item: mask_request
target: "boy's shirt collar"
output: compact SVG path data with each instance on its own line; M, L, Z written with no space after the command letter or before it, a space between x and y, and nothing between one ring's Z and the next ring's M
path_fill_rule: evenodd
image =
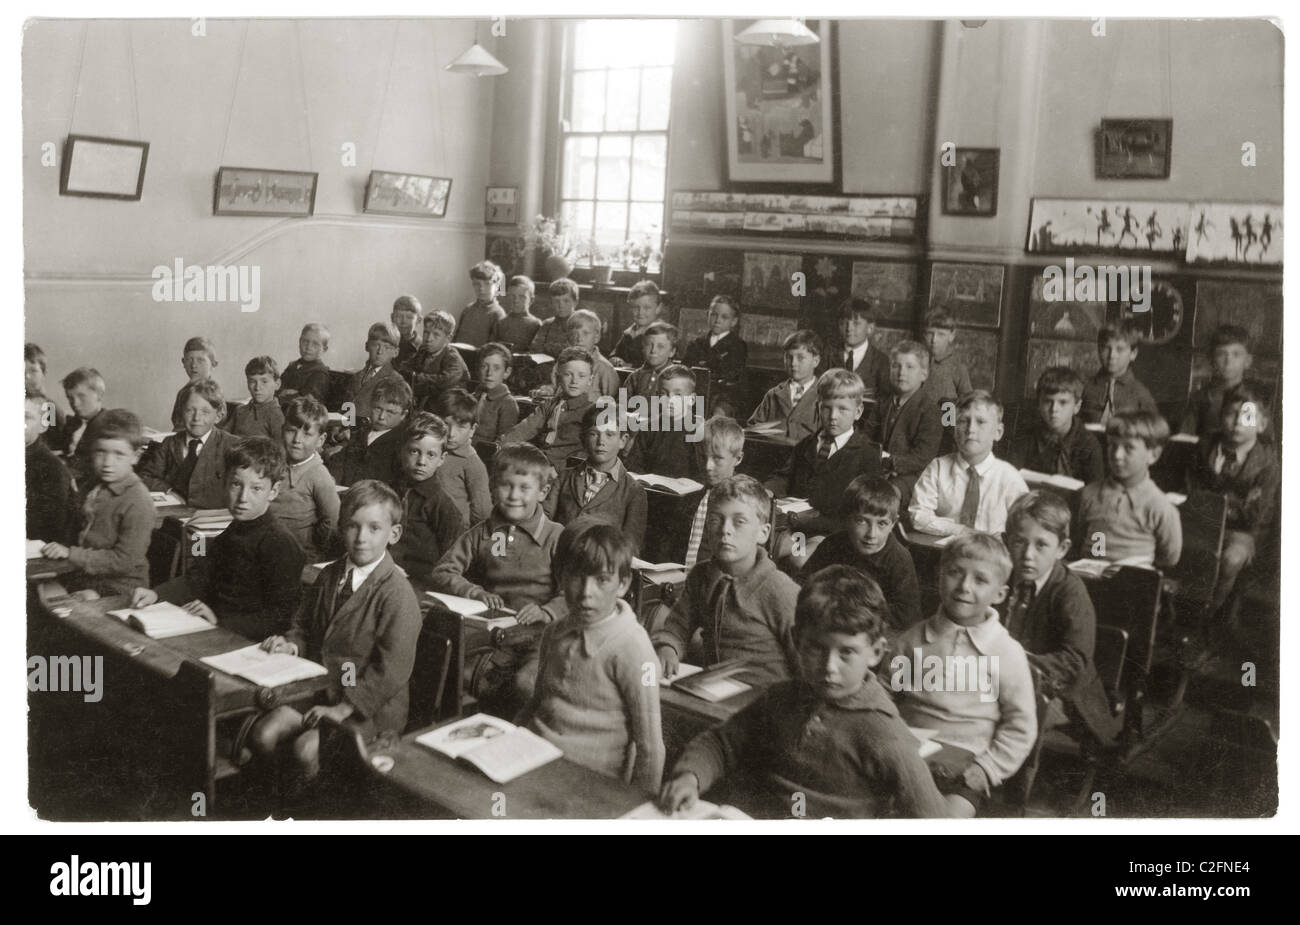
M817 701L842 710L879 712L901 720L896 704L877 677L876 672L880 667L867 672L862 685L856 692L842 699L836 700L826 699L810 685L801 680L797 682L808 699Z
M348 570L352 570L352 592L358 590L375 570L388 558L389 553L386 549L383 554L371 563L365 566L359 566L354 563L349 555L345 556L344 569L344 577L346 577Z
M143 484L137 474L133 470L124 477L116 482L108 483L96 479L96 486L106 489L115 496L119 496L127 490L137 483Z
M621 478L625 474L626 470L621 460L616 456L613 466L606 470L600 470L590 463L589 459L585 461L582 467L584 473L587 471L600 472L607 476L611 482L617 483Z
M188 449L189 445L192 440L198 440L200 444L198 453L201 453L212 435L217 428L214 426L207 431L202 437L195 437L183 428L179 432L183 439L183 449L185 454L188 454Z
M973 646L982 654L992 654L996 649L995 643L1007 632L999 620L997 610L991 605L988 609L985 620L977 624L966 626L958 624L948 618L941 606L925 624L923 636L926 644L932 644L938 640L954 636L964 631L970 639Z
M289 463L287 476L290 487L294 487L296 482L318 466L323 465L323 461L318 453L313 452L308 458L296 463Z
M779 571L764 548L760 545L756 550L757 555L754 566L742 575L734 575L721 569L715 560L709 560L707 564L709 577L707 599L711 600L719 582L725 577L731 579L737 604L743 611L756 610L763 604L759 598L759 590L769 576Z
M491 514L488 520L489 534L493 533L500 528L509 529L516 528L527 534L537 545L542 545L544 538L544 526L547 520L540 501L534 516L529 520L522 522L510 522L500 515L494 506Z
M592 623L584 623L570 617L566 617L556 624L555 639L559 640L572 636L580 637L582 646L582 654L589 658L596 656L601 648L613 635L638 622L635 613L627 602L620 597L609 615Z
M833 442L830 456L843 449L855 433L855 428L851 427L837 437L831 438ZM829 436L824 430L818 432L818 448L820 449L822 439Z
M983 478L987 476L998 460L994 452L990 451L983 461L974 465L977 473ZM962 455L959 451L951 455L957 467L963 471L971 465Z
M1148 471L1143 481L1132 487L1126 486L1108 473L1103 480L1102 486L1112 491L1126 494L1136 501L1145 495L1162 494L1156 486Z
M508 394L509 390L505 383L498 383L495 385L487 388L480 386L478 394L486 397L491 400L497 400Z

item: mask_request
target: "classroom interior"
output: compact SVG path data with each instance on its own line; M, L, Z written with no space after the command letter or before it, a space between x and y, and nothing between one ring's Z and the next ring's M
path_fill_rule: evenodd
M325 363L338 372L364 365L366 332L403 293L457 317L473 296L467 269L484 258L538 283L533 315L547 320L552 266L525 235L535 216L558 216L605 252L599 261L575 251L569 273L604 324L604 355L631 321L630 286L651 278L664 294L665 315L688 339L704 333L710 299L724 293L740 302L751 361L736 417L743 422L764 392L784 379L781 342L799 328L836 341L838 305L856 295L877 309L876 346L914 339L931 307L958 308L956 347L973 380L1003 403L1008 441L1034 409L1035 379L1047 366L1069 365L1087 381L1097 370L1096 325L1114 311L1150 326L1134 368L1176 432L1191 394L1210 378L1207 344L1215 326L1231 319L1252 334L1253 374L1273 404L1272 437L1280 454L1282 325L1281 221L1272 253L1227 240L1231 209L1282 214L1282 32L1261 20L1092 20L848 20L811 22L819 41L801 48L831 114L800 160L817 162L803 174L756 162L744 146L801 145L798 135L729 130L746 93L733 70L737 23L702 18L660 22L636 69L664 79L665 94L608 89L610 100L639 102L641 118L584 126L574 44L586 36L589 68L616 76L633 48L593 50L601 34L577 20L533 19L33 20L23 42L23 215L25 335L49 357L49 383L84 365L104 374L110 408L131 408L148 427L167 432L186 339L201 334L217 344L216 379L233 402L246 397L242 365L262 353L293 360L301 326L320 321L332 332ZM1046 735L1032 787L998 811L1037 817L1260 817L1276 812L1279 715L1280 540L1277 533L1259 551L1239 600L1242 633L1233 649L1187 664L1156 582L1110 591L1131 632L1110 693L1124 701L1134 738L1124 756L1088 757L1067 736ZM97 636L81 614L58 616L28 580L29 647L103 647L110 669L138 676L129 695L109 688L100 712L118 711L111 733L76 742L58 729L89 728L80 694L33 696L29 800L44 819L262 818L278 809L260 782L230 769L215 744L219 721L311 692L311 685L274 691L204 672L199 661L223 640L165 646L119 627ZM373 750L339 735L337 777L308 815L490 819L495 785L460 768L436 767L410 738ZM622 815L644 801L583 768L550 765L505 786L515 811L544 817ZM1114 304L1067 319L1043 296L1044 267L1064 266L1150 267L1150 313ZM72 196L60 192L68 136L148 141L138 197ZM416 669L438 673L437 692L421 691L423 727L473 712L474 655L491 643L443 621L447 650L421 648ZM219 168L312 173L311 208L298 214L221 214ZM159 269L258 267L258 305L159 299ZM450 180L437 210L382 210L370 202L375 170ZM1107 207L1124 232L1123 206L1141 213L1130 244L1072 239L1060 215L1082 224ZM1103 121L1163 126L1163 152L1137 145L1103 163ZM668 760L692 735L731 714L677 695ZM1183 563L1185 587L1217 566L1223 510L1184 535L1208 538ZM1181 492L1190 450L1172 445L1154 474L1161 489ZM476 42L508 70L482 76L445 69ZM695 507L665 496L650 518L674 536ZM816 213L864 207L876 218L849 226L820 225ZM1188 238L1206 213L1221 217L1214 244L1196 253ZM637 577L638 604L672 597L676 588ZM978 197L961 193L963 157L980 171ZM649 260L612 257L625 241L651 244ZM1158 246L1147 222L1153 206L1168 209ZM639 153L618 167L608 135ZM183 568L185 531L179 529L170 568ZM781 459L779 446L754 452L750 465ZM524 399L547 371L514 381ZM923 550L916 569L935 568L937 552Z

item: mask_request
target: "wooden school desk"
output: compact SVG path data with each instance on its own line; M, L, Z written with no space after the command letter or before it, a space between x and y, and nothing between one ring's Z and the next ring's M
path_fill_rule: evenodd
M443 723L409 733L393 746L376 748L370 755L374 778L399 789L424 804L437 807L458 818L546 819L550 818L605 819L619 818L652 798L631 785L560 758L504 784L495 783L472 766L454 760L416 742L416 738ZM385 773L374 766L377 758L382 765L391 760L392 768Z
M26 581L29 586L35 583L54 579L62 575L78 571L77 567L72 564L69 559L49 559L41 557L26 560Z
M748 474L763 482L779 469L789 463L798 442L783 435L748 429L744 431L744 443L743 458L738 470L741 474Z
M188 807L193 793L203 793L210 812L214 801L216 780L234 767L220 761L216 751L216 722L304 699L329 686L325 675L266 689L250 681L220 672L199 659L250 645L254 642L220 626L208 631L157 640L140 633L106 612L128 606L125 596L112 596L89 602L47 596L30 619L40 624L29 655L103 656L103 699L92 703L63 696L57 712L36 716L55 694L30 694L34 732L64 741L41 746L62 744L80 751L108 750L131 767L113 768L129 780L142 781L157 790L168 790L163 801L173 807Z

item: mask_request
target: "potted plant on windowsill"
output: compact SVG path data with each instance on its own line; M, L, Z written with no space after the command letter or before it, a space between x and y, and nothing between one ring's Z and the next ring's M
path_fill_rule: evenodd
M600 247L595 238L591 237L587 240L583 253L585 259L591 271L591 279L592 285L606 287L612 284L613 269L609 255Z
M643 278L649 273L652 265L657 270L661 262L661 254L652 242L649 234L644 233L637 239L630 239L623 244L619 252L619 261L622 267L627 270L636 270Z
M525 247L536 248L543 259L543 266L548 279L552 281L567 277L574 268L574 248L569 236L562 228L559 219L538 215L530 224L521 224L522 239Z

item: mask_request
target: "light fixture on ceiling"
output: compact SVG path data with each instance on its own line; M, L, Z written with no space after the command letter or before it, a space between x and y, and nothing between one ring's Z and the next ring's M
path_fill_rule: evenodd
M820 41L818 35L807 28L800 20L792 19L760 19L737 34L734 39L738 44L783 47L814 44Z
M455 73L465 73L472 74L477 77L488 76L497 76L508 72L508 68L476 41L468 49L443 68L444 70Z

